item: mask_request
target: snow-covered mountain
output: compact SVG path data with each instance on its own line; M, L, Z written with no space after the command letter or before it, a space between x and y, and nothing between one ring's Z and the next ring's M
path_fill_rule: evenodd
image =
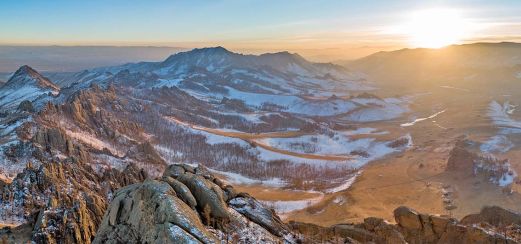
M38 98L41 98L49 95L54 96L58 95L60 91L60 88L52 82L27 65L24 65L18 69L4 85L0 87L0 107L3 109L12 108L18 106L23 100L33 101Z
M74 82L82 81L103 80L113 79L117 81L123 78L129 79L128 74L141 74L136 79L142 79L136 86L143 87L156 87L180 85L192 90L207 91L214 91L218 88L230 87L245 92L251 92L271 94L295 94L304 92L323 91L333 92L335 89L348 90L370 89L362 78L340 66L329 64L323 64L311 63L297 54L291 54L287 52L274 53L259 55L244 55L231 52L221 47L205 48L174 54L162 62L149 62L135 63L119 66L95 69L80 73L73 78Z
M287 52L271 53L259 55L245 55L231 52L221 47L195 49L191 51L174 54L162 62L150 62L132 63L120 66L100 68L84 71L68 77L69 81L60 81L61 84L69 84L73 90L88 87L92 82L105 87L109 84L129 86L138 89L169 87L177 87L193 96L203 100L217 102L225 98L239 100L251 107L258 108L267 107L276 108L280 111L316 116L330 116L346 114L366 105L357 103L347 97L374 89L370 83L366 82L362 75L348 70L338 65L309 62L297 54L292 54ZM399 104L382 100L371 103L396 115L403 112ZM360 116L347 116L360 122Z

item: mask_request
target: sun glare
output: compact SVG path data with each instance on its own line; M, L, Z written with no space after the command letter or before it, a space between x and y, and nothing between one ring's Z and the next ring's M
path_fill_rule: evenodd
M438 48L457 43L459 42L467 36L470 29L470 23L461 16L458 11L449 9L432 9L415 12L411 15L408 21L401 28L400 32L406 36L412 46L418 47L433 48Z

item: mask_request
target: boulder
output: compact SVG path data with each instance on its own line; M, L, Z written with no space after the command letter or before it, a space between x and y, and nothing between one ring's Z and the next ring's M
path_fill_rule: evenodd
M220 188L212 182L199 175L193 174L187 171L186 173L177 177L177 180L181 182L189 188L192 194L196 199L198 208L203 211L209 211L209 215L218 222L226 221L229 217L227 210L227 205L224 199L224 194L221 188ZM206 207L209 210L205 210Z
M396 223L401 227L402 227L407 230L421 230L422 228L422 223L420 219L419 214L415 211L407 207L403 206L401 206L394 210L394 215Z
M289 232L287 227L282 221L272 210L267 208L254 198L238 197L229 201L229 205L234 209L249 219L253 222L265 228L273 234L280 237L284 235Z
M162 180L166 182L174 189L177 194L177 196L193 209L197 206L197 202L195 198L192 194L190 190L187 186L171 177L163 177Z
M117 192L103 220L94 240L94 243L196 243L200 242L205 243L217 243L216 238L207 230L200 220L198 214L185 203L176 197L175 191L168 183L154 180L146 180L144 183L136 184L123 188Z
M187 171L182 166L178 164L173 164L175 165L169 165L165 170L163 174L164 177L171 177L176 178L185 173Z

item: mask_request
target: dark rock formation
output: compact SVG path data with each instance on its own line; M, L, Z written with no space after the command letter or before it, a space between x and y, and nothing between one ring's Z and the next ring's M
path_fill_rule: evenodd
M447 171L460 172L464 172L468 174L472 174L472 170L474 166L474 162L478 159L478 155L471 152L466 149L466 140L460 140L456 142L454 147L450 153L446 168Z
M193 242L214 243L218 240L206 229L200 220L198 214L194 211L177 197L175 192L169 184L161 181L148 180L141 184L136 184L123 188L116 193L110 207L106 213L103 221L94 241L94 243L186 243Z
M168 167L160 180L148 180L143 183L127 186L116 193L97 233L93 243L216 243L234 238L242 243L269 243L289 241L285 236L290 233L287 227L272 210L268 209L257 201L246 194L231 198L231 186L225 186L203 167L194 168L188 165L176 164Z
M244 196L234 198L229 201L230 206L254 222L267 229L272 233L280 237L288 233L288 228L273 211L272 209L268 209L261 204L260 202L253 198L248 196Z
M20 111L31 112L29 113L35 112L34 106L33 106L32 102L28 100L24 100L19 104L18 109Z
M90 243L100 224L111 195L115 190L127 184L143 181L146 176L144 172L132 166L127 167L123 172L112 170L97 175L88 165L71 162L47 162L36 168L29 164L26 169L15 178L12 183L5 186L0 197L1 206L14 206L13 208L0 210L4 218L15 218L27 221L33 228L30 239L36 243Z

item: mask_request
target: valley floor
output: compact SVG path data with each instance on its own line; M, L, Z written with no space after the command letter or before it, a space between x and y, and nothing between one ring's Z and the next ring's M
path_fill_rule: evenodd
M446 171L449 154L455 142L463 136L473 141L484 142L497 133L498 129L494 127L486 116L489 99L482 99L480 94L461 94L465 91L453 90L452 99L438 100L442 93L430 95L417 101L413 109L416 113L428 116L436 109L447 109L436 117L420 121L412 126L400 127L407 120L387 122L372 126L385 129L393 133L406 131L412 135L414 145L411 149L401 153L396 153L370 163L363 167L360 174L348 190L323 195L316 201L318 195L307 195L308 205L299 210L282 214L286 221L293 220L327 226L340 223L353 223L362 222L365 217L377 216L394 223L393 210L400 206L409 206L419 211L461 218L471 213L479 212L483 206L496 205L516 211L521 211L521 188L518 182L514 182L510 188L503 188L485 178L464 176L459 172ZM303 193L293 194L288 190L282 190L270 187L247 185L239 188L262 200L295 202L303 198ZM493 154L499 158L509 158L512 166L517 172L521 172L521 164L516 160L520 155L519 147L514 147L507 152ZM450 201L455 207L448 211L446 202Z

